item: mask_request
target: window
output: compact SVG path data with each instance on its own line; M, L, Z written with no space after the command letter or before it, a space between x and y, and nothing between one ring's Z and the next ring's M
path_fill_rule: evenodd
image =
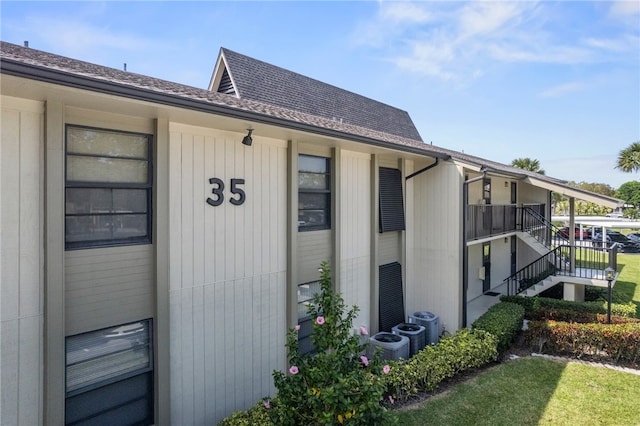
M131 323L67 337L66 342L66 425L90 423L94 424L137 424L144 425L153 424L153 381L152 332L151 319Z
M300 325L300 329L298 332L298 345L300 354L306 354L315 353L315 349L313 345L311 336L313 325L313 319L309 316L308 311L309 306L313 303L313 298L315 294L320 293L320 281L315 281L298 285L298 324Z
M299 231L306 231L330 229L331 225L331 202L330 159L321 157L305 155L299 155L298 166L299 166L298 183L299 192L298 195L298 227Z
M151 136L147 135L73 126L66 126L66 186L65 209L65 245L67 249L146 243L151 243L151 215L150 211L152 182L151 157Z

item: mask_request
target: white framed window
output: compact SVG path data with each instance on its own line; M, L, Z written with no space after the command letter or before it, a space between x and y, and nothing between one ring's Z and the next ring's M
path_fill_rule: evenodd
M307 155L299 155L298 162L299 171L298 176L298 227L299 231L307 231L331 229L331 192L330 169L330 159L322 157Z

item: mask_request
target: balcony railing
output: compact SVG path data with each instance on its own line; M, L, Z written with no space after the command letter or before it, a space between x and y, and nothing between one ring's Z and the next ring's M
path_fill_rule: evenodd
M466 237L467 241L521 230L532 231L533 222L531 215L544 218L545 204L531 204L520 207L514 204L512 205L467 205L466 232ZM535 223L544 227L545 224L536 219Z

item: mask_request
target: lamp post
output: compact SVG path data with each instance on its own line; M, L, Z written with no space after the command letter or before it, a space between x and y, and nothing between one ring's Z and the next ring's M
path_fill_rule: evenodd
M607 319L607 323L611 325L611 300L612 286L612 282L614 277L615 271L612 267L608 267L605 269L606 279L608 283L608 298Z

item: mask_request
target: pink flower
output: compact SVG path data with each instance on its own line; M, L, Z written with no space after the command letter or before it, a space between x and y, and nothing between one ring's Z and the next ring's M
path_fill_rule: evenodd
M325 318L322 316L318 316L316 319L316 324L321 325L325 323Z
M360 330L361 335L368 335L368 329L367 331L366 327L362 326L361 325Z
M294 327L295 331L299 331L300 329L300 325L298 324Z
M390 371L390 366L388 365L384 365L383 368L383 372L384 374L388 374Z
M263 404L266 409L270 409L270 401L266 400L262 402L264 403Z
M395 402L392 396L390 394L388 397L390 403L393 405Z
M365 366L368 366L369 365L369 361L367 357L363 355L361 356L360 357L360 358L362 362Z
M294 365L290 367L289 372L290 374L294 375L298 374L299 370L297 366Z

